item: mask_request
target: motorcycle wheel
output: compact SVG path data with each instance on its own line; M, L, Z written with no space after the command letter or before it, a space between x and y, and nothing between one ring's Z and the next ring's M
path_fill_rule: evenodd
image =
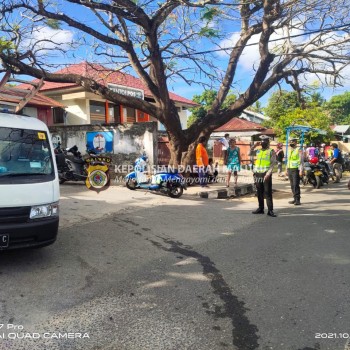
M131 190L136 190L137 185L137 181L134 179L128 179L126 182L126 187Z
M316 188L319 189L320 188L322 184L322 180L321 180L320 176L315 176L316 182Z
M182 188L181 184L175 183L173 184L171 184L169 190L168 188L168 193L169 197L174 198L178 198L182 196L183 192L183 186Z

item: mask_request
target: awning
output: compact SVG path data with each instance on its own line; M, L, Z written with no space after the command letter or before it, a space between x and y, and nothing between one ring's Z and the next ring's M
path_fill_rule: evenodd
M336 125L333 129L334 132L343 134L347 132L350 127L350 125Z

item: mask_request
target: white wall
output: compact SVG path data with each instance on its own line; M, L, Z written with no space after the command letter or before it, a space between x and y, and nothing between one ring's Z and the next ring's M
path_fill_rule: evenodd
M67 123L66 125L77 125L88 124L90 121L89 115L89 111L87 107L88 100L78 99L80 100L72 100L62 101L61 103L68 107L65 108L68 114L66 119Z
M119 127L118 129L114 129L114 140L113 151L115 154L119 153L128 154L132 153L136 153L140 154L145 153L148 155L150 164L153 164L154 160L153 153L153 134L148 131L141 135L129 135L124 133L125 127Z
M63 143L63 147L69 148L76 145L82 154L86 154L86 132L93 131L110 131L114 133L113 144L113 156L114 156L120 159L129 159L130 155L132 161L145 152L149 158L150 165L154 163L157 152L157 135L155 125L150 125L150 123L139 123L137 124L119 125L116 127L102 127L66 126L52 127L50 132L54 135L59 135Z

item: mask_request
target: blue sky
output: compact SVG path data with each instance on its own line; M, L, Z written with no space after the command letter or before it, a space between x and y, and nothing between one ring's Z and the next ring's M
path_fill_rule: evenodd
M248 46L245 50L238 66L237 72L232 89L233 93L238 94L244 91L249 84L254 73L254 66L258 61L257 46ZM68 43L78 39L78 33L71 28L62 26L62 30L55 30L42 26L31 35L33 41L28 37L25 43L26 47L31 47L33 42L41 39L50 38L54 38L55 42L64 47ZM103 59L91 56L91 49L88 45L84 45L65 56L59 53L52 55L51 51L43 50L43 56L46 61L54 64L77 63L85 60L103 63ZM169 82L169 90L189 99L196 95L203 93L203 87L197 84L188 85L178 79L176 82ZM220 23L213 23L213 27L220 27L226 34L226 38L219 43L221 47L228 47L232 46L239 36L238 28L225 26ZM332 96L350 90L350 78L344 81L348 84L342 88L332 89L331 87L318 90L324 98L328 99ZM218 71L225 69L228 55L223 52L219 52L215 54L215 61ZM196 50L200 51L207 50L216 47L206 39L197 42ZM88 10L83 15L85 24L90 25L95 24L95 18ZM81 15L81 6L78 11L75 9L76 5L65 5L65 11L74 15ZM263 106L266 105L268 98L276 88L266 93L260 100ZM313 83L314 77L310 76L307 79L309 83ZM276 32L275 37L282 34ZM301 36L297 41L304 40ZM281 85L285 88L289 89L291 88ZM104 30L100 27L100 31ZM48 45L47 43L42 45Z

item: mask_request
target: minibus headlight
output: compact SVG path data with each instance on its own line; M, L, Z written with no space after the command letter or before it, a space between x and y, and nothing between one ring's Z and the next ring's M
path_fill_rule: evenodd
M56 203L47 204L45 205L33 206L31 209L30 215L30 219L36 219L50 217L54 217L58 216L59 209L59 205L56 201Z

